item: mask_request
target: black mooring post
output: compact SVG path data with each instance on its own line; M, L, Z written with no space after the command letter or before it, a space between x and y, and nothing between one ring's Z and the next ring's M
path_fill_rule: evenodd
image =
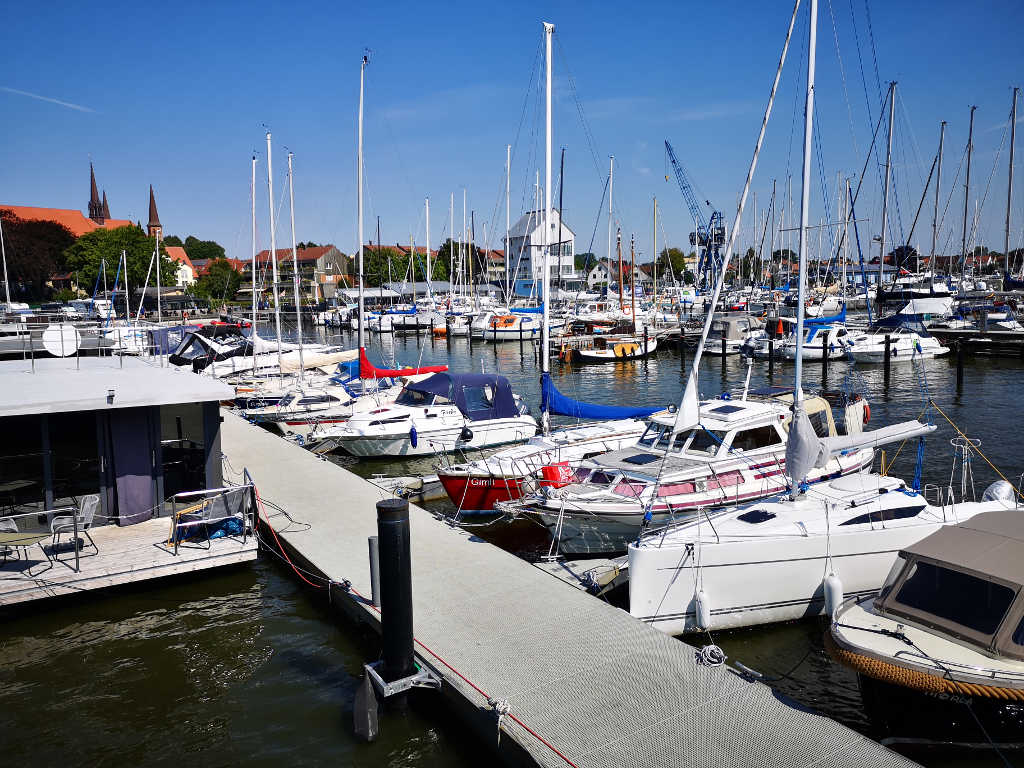
M964 370L963 366L964 362L964 345L962 340L956 342L957 352L957 373L956 377L957 381L957 390L958 392L962 391L963 387Z
M822 339L822 368L823 386L827 387L827 382L829 367L829 358L828 335L826 332Z
M770 380L773 376L774 372L774 339L769 337L768 344L768 375Z
M891 336L887 333L884 338L884 379L885 387L888 389L890 377L891 351Z
M409 505L407 499L389 498L378 501L376 505L377 514L380 570L380 587L383 663L381 674L385 681L391 682L412 675L415 671L413 644L413 615L409 515Z

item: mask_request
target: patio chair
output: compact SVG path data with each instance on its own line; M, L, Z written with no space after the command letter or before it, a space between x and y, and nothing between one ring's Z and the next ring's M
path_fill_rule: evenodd
M89 556L98 554L98 548L91 536L89 530L93 523L96 511L99 507L100 499L97 494L83 496L78 502L78 511L73 515L59 515L54 517L51 522L52 549L56 556L62 533L75 536L76 520L78 535L86 538L94 551ZM79 548L79 541L77 538L74 543L75 548Z
M44 531L38 532L23 532L19 531L16 521L10 517L0 518L0 565L5 565L12 551L16 552L21 549L22 554L19 560L28 560L28 549L38 544L48 565L33 575L31 567L25 568L25 573L33 577L53 567L51 558L43 546L42 542L49 538L50 534Z

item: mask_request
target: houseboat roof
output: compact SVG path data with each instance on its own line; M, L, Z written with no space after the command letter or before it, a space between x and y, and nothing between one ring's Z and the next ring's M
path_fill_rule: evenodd
M79 358L54 358L36 359L34 365L26 360L0 361L0 417L178 404L225 400L234 397L233 389L219 380L171 367L164 367L129 356L117 357L83 356Z

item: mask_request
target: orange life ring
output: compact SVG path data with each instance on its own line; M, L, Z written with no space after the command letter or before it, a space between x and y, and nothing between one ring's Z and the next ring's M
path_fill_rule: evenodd
M864 410L863 423L868 424L871 418L871 412L869 404L865 400L864 406Z

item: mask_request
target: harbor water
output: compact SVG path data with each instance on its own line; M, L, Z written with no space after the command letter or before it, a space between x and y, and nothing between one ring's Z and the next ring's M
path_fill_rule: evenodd
M488 762L486 749L462 732L456 720L429 706L383 717L381 740L369 746L354 741L350 709L364 662L377 656L377 642L338 619L321 590L305 588L273 554L265 553L256 564L214 574L97 595L75 597L0 617L0 739L7 762L75 765L265 765L468 766ZM1024 410L1017 399L1024 365L1020 360L981 357L966 361L962 391L958 391L954 357L893 365L887 383L881 366L830 362L827 388L854 387L869 399L873 427L920 416L930 393L938 405L1013 482L1024 468L1024 432L1017 423ZM730 658L764 674L781 694L882 741L891 735L874 731L863 715L855 675L830 661L822 649L823 619L712 635ZM536 414L539 408L539 370L533 345L408 336L369 336L369 357L378 366L448 363L455 372L495 372L508 377ZM597 403L659 405L678 402L693 351L662 350L646 361L583 366L550 362L555 384L568 396ZM547 530L527 521L472 520L477 535L529 560L548 552ZM960 487L960 473L951 479L953 427L936 413L937 432L928 439L921 483ZM700 371L701 396L741 395L748 366L735 357L706 357ZM928 766L1004 765L994 752L901 746L895 748ZM362 476L424 474L434 471L435 457L402 462L331 458ZM749 386L792 385L793 365L777 362L769 379L767 361L754 362ZM891 475L913 477L916 449L890 446ZM978 496L998 476L981 458L972 464ZM809 391L823 386L820 361L805 364L804 388ZM352 346L354 334L319 330L308 336ZM438 501L427 507L452 514L455 507ZM288 508L293 518L302 520L302 508ZM1008 753L1011 763L1024 759L1020 753Z

